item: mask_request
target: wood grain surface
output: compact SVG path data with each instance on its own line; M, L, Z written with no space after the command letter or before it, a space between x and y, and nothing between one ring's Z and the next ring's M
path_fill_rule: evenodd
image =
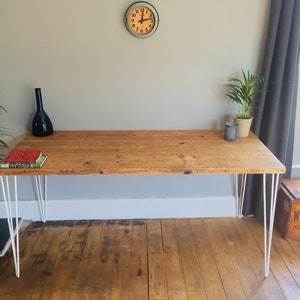
M285 167L259 139L252 133L246 138L240 138L235 142L224 141L224 131L172 130L156 131L58 131L47 137L35 137L29 134L17 145L16 149L40 149L44 153L48 154L48 159L41 168L31 169L0 169L0 175L49 175L126 174L248 174L258 174L285 173Z

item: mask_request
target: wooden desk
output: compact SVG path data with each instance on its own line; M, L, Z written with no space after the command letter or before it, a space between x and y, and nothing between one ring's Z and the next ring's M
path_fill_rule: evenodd
M51 136L39 138L28 135L18 144L16 148L23 149L39 149L48 155L48 159L42 167L37 169L0 169L1 182L5 202L9 209L10 202L8 178L6 175L14 176L16 193L17 176L24 175L35 176L38 198L41 211L41 216L45 222L46 194L46 175L73 175L142 174L242 174L240 194L237 196L240 213L241 212L246 181L246 174L263 174L264 188L267 173L272 175L272 187L269 239L266 238L266 221L265 225L265 273L268 277L273 225L279 174L285 173L285 168L271 152L259 140L252 132L248 138L240 138L235 142L228 142L224 140L224 131L197 131L184 130L182 131L57 131ZM18 235L16 241L16 247L12 242L16 267L16 275L19 276ZM267 200L264 196L264 205ZM17 194L15 200L17 204Z

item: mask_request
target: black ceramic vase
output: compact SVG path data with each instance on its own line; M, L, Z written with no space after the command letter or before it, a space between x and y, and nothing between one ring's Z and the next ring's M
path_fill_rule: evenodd
M40 136L38 137L47 136L53 134L53 127L50 119L44 110L43 107L42 97L40 88L35 88L36 103L37 109L37 110L34 116L32 124L32 134L35 136Z

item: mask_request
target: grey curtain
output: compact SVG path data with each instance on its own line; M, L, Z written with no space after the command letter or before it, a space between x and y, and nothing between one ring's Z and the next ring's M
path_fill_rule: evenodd
M269 23L265 51L261 70L261 74L265 79L262 88L262 93L257 97L256 109L252 126L252 130L286 167L287 171L284 177L290 178L291 172L293 151L297 96L298 76L300 28L300 0L271 0ZM262 178L258 175L250 175L248 178L243 211L244 216L254 215L261 220L263 216Z

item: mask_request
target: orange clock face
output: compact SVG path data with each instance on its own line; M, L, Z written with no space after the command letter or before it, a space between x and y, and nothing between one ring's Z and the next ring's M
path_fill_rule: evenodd
M127 29L132 35L142 38L147 37L154 33L157 28L158 24L158 14L153 6L146 2L137 2L129 7L125 15L124 21Z

